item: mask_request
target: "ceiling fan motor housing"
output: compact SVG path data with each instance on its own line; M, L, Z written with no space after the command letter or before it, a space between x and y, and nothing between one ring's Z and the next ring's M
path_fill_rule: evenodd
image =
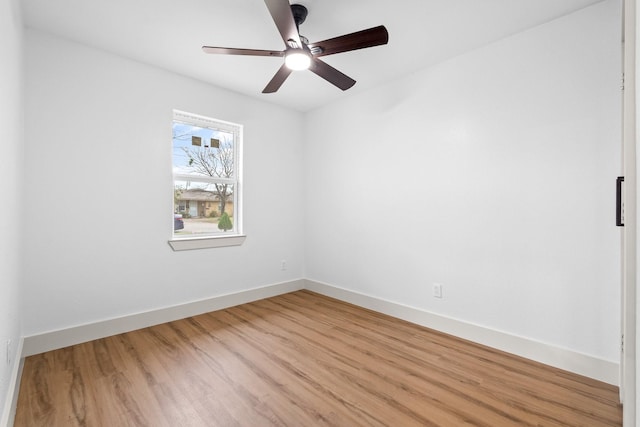
M295 23L299 31L299 26L304 22L307 16L308 12L307 8L305 6L298 4L292 4L291 9Z

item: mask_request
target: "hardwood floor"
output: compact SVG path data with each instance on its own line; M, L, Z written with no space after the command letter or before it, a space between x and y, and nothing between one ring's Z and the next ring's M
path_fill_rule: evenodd
M306 291L301 291L33 356L25 360L15 426L414 426L622 426L618 388L478 345Z

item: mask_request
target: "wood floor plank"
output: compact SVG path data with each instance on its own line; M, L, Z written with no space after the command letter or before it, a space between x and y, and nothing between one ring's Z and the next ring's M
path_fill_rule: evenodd
M470 342L307 291L300 291L29 357L25 359L15 426L430 426L622 426L621 413L616 387Z
M520 379L520 383L516 384L512 382L513 387L508 396L501 392L504 387L504 381L501 377L504 367L500 368L498 376L493 375L494 381L486 381L492 378L488 376L492 364L496 364L495 357L490 363L488 357L480 357L479 353L466 359L472 369L461 369L458 373L450 368L457 366L462 368L461 361L427 358L421 356L430 351L428 347L407 345L402 350L398 350L386 340L384 335L393 331L384 331L380 324L375 331L360 328L359 324L352 324L347 328L342 328L343 333L349 336L353 342L358 342L359 337L365 343L375 342L377 348L386 348L387 352L403 356L402 369L408 369L412 364L429 365L427 372L444 374L446 378L455 379L458 386L456 393L471 394L475 391L483 391L477 396L484 396L483 402L476 402L482 405L495 405L495 399L489 399L493 394L504 402L514 402L511 407L500 405L505 414L517 411L522 412L523 408L517 409L517 401L512 398L514 392L524 394L524 398L548 387L546 382L535 377L530 369L511 369L509 378L515 377ZM612 417L601 416L603 422L613 422L618 413L616 406L609 403L598 406L599 400L586 397L582 397L580 393L570 391L570 393L556 395L556 400L547 404L557 406L556 414L563 415L563 408L569 408L571 412L571 417L581 416L575 412L580 410L579 402L589 420L593 417L592 413L609 412ZM475 372L475 367L480 367L484 379L481 384ZM444 381L441 376L437 378L432 375L428 378L421 378L429 381ZM541 413L534 413L534 420L545 416ZM524 423L531 416L524 416L519 422ZM464 352L458 348L457 356L464 356ZM485 349L494 356L497 352L492 349ZM443 348L438 351L447 352L448 348ZM525 409L528 412L533 411L534 407ZM531 366L532 362L526 361L525 365ZM333 337L337 339L338 335L335 331ZM393 360L388 360L388 364L394 364ZM397 341L397 331L393 339ZM416 325L407 325L414 329ZM539 395L539 401L545 398ZM562 423L561 419L554 422ZM470 380L475 376L475 382ZM566 400L570 394L570 401ZM412 354L417 355L417 360ZM516 357L515 362L520 362Z
M374 354L377 349L376 360L383 367L387 367L387 375L392 373L391 378L403 378L401 384L408 386L415 386L419 390L420 384L426 384L430 388L438 388L441 408L446 403L457 411L461 402L466 402L473 393L480 382L480 378L472 379L475 374L471 371L467 371L467 376L450 370L443 369L437 359L427 364L422 358L416 358L407 353L407 349L398 349L394 347L379 347L376 340L376 346L371 346L372 337L368 337L363 341L365 345L359 349L366 354ZM486 395L483 399L476 399L476 406L472 415L474 424L481 425L481 420L488 421L490 425L495 425L494 412L502 419L509 418L521 425L527 425L526 418L516 417L513 413L513 408L496 399L492 399L490 395ZM349 341L357 342L358 336L347 333ZM484 413L486 409L490 413ZM388 381L394 380L384 379Z
M223 314L214 318L205 317L196 319L204 331L210 327L223 326L216 336L229 348L236 351L235 355L239 362L255 375L255 377L277 391L278 399L273 399L273 393L267 393L276 405L271 408L282 416L288 417L291 412L300 412L314 424L321 425L329 422L323 413L318 412L317 406L314 402L321 402L328 397L321 393L326 390L319 389L316 384L304 381L307 373L296 369L295 365L284 362L279 357L274 357L273 353L278 351L277 345L261 347L252 346L250 341L245 337L247 325L241 326L239 322L235 322L235 318L228 319ZM269 336L264 336L265 341L269 340ZM307 398L300 399L301 395ZM279 405L279 401L285 405ZM240 326L240 331L236 326Z
M399 366L404 361L388 352L384 355L380 355L379 348L366 342L358 347L343 339L340 344L350 349L349 353L338 354L328 346L338 338L334 331L331 335L317 335L311 330L302 331L295 337L297 342L304 342L305 338L310 348L299 346L294 351L313 355L315 364L321 368L325 376L329 376L333 373L340 376L349 378L350 384L357 384L364 380L367 385L361 385L369 394L384 387L384 392L379 396L387 406L397 407L406 413L411 413L423 426L434 412L427 407L431 404L438 407L437 415L444 414L447 404L451 412L448 422L462 423L471 420L477 425L494 425L495 421L502 420L495 407L488 410L481 405L475 409L474 413L465 413L458 408L459 399L465 400L469 398L460 392L457 397L455 391L442 389L442 384L451 378L428 378L416 370L408 370L406 366ZM441 392L437 399L433 399L426 389L422 391L420 385L433 386L440 384ZM295 330L295 324L277 324L284 330L290 331ZM423 414L413 412L411 407L418 407ZM413 402L408 407L404 402ZM376 388L376 384L385 386ZM504 412L502 416L509 416Z
M386 403L389 408L385 415L389 415L395 408L389 397L373 393L373 388L368 387L369 395L361 393L362 383L368 381L364 378L355 376L337 363L332 366L325 365L320 357L320 352L305 352L304 346L298 346L292 351L281 345L270 346L262 340L263 332L255 328L255 321L247 322L242 333L242 343L235 343L247 352L256 351L261 353L260 359L272 362L277 368L296 373L291 384L286 384L287 388L312 389L319 393L326 400L340 402L342 407L355 409L352 415L357 418L366 414L360 409L356 409L353 400L353 395L358 395L359 399L368 399L379 405ZM229 313L220 320L224 322L232 321L237 318L237 312ZM421 419L415 414L410 414L424 425L428 421ZM338 389L334 388L336 383L342 383L342 387ZM403 409L405 416L410 412L407 407ZM335 409L325 404L324 407ZM231 323L227 323L227 327L231 327ZM235 336L240 336L237 330Z

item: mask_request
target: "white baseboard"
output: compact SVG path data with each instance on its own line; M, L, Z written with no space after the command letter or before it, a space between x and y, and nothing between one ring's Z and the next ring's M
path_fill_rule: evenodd
M160 309L25 337L21 352L23 358L35 354L134 330L230 307L303 289L307 289L315 292L468 340L549 365L615 385L619 385L619 364L548 344L429 312L424 310L311 280L300 279L293 281L262 287Z
M22 357L28 356L85 342L147 327L230 307L303 289L305 281L301 279L214 297L165 308L77 326L25 337Z
M455 319L436 314L417 308L385 300L371 296L311 280L305 280L305 288L311 291L331 297L436 330L532 360L618 386L619 382L619 364L570 350Z
M9 385L3 411L0 420L0 427L9 427L13 426L16 412L20 385L24 363L24 357L20 357L23 351L24 338L21 338L18 343L18 347L16 353L16 357L18 358L14 363L10 378L9 379Z

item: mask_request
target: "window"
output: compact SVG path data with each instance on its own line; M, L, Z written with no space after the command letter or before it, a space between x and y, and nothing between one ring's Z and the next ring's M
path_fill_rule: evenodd
M241 152L242 126L180 111L174 111L172 131L173 191L173 210L174 222L172 239L170 243L174 250L195 249L211 247L238 245L243 241L241 216Z

